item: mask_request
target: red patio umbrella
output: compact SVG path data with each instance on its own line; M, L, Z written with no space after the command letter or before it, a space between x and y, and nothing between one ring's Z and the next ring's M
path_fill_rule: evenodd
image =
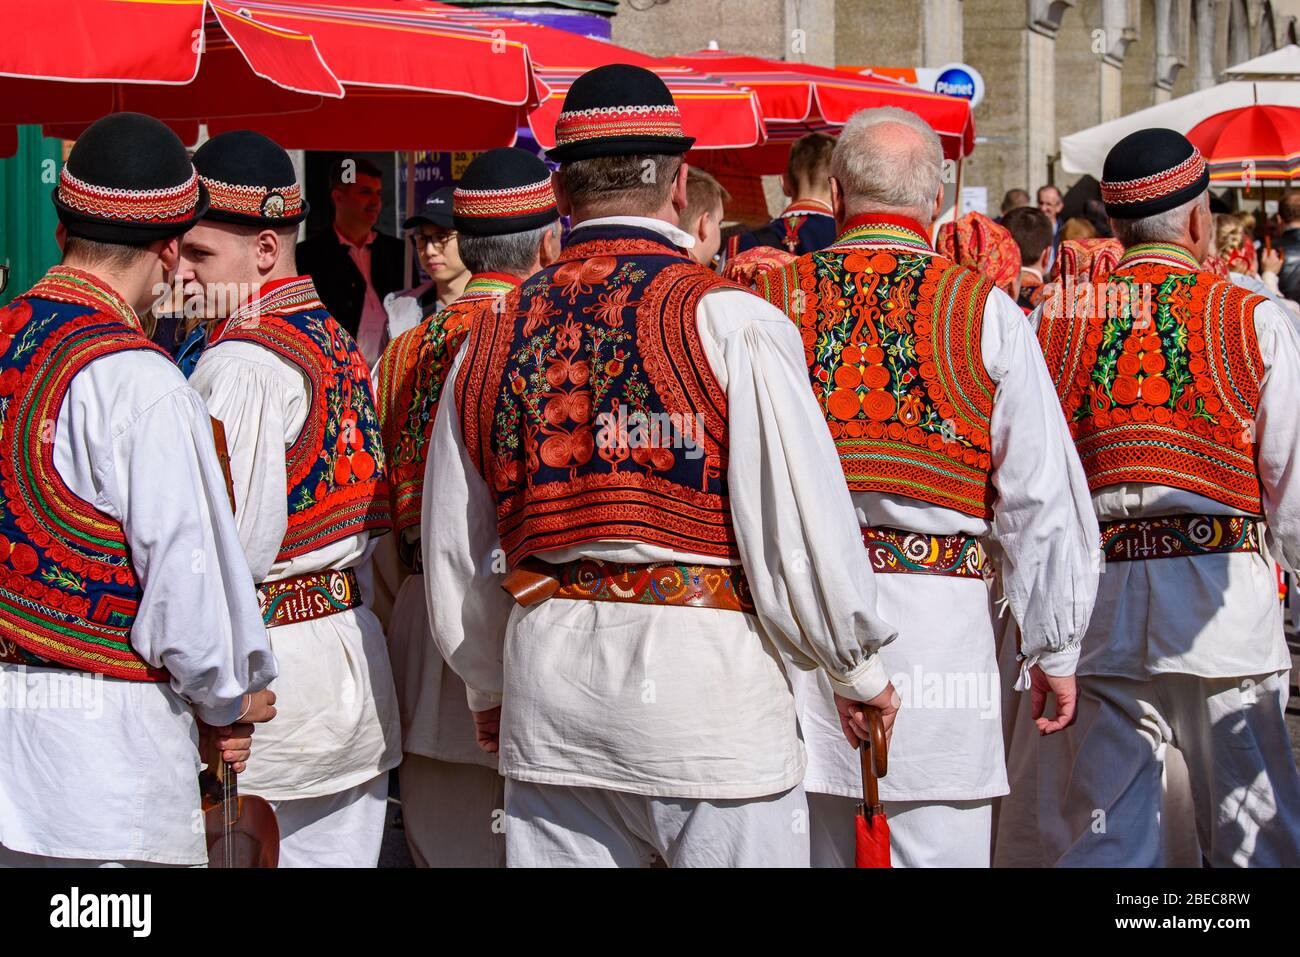
M892 866L889 828L878 792L877 779L887 775L887 744L881 713L878 709L868 707L863 709L871 734L871 742L861 742L859 746L865 802L858 806L855 821L855 868L888 868Z
M1200 122L1187 133L1187 137L1200 151L1209 165L1211 180L1218 183L1237 182L1287 182L1300 175L1300 108L1265 104L1257 104L1215 114Z
M389 126L428 146L433 125L439 146L450 149L479 149L511 142L518 124L546 92L523 45L431 17L419 24L391 27L382 17L406 9L401 0L321 0L300 3L245 0L137 0L127 3L110 0L0 0L0 15L7 28L27 41L0 49L0 125L33 122L53 123L64 136L112 110L138 110L168 121L208 121L214 132L240 126L264 129L288 148L339 147L386 150ZM277 130L268 117L297 117Z
M896 82L815 65L780 61L716 50L703 50L667 59L671 62L708 74L736 86L752 89L757 96L769 144L740 154L740 161L754 172L772 173L784 171L787 143L810 131L836 131L859 109L883 106L896 106L919 114L940 135L947 158L957 159L969 154L974 147L974 125L969 103L964 99L937 94Z

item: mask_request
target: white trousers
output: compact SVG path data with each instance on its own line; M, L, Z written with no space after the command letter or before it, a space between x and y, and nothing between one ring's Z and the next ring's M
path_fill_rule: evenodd
M64 858L42 856L14 851L0 845L0 869L30 868L183 868L192 865L177 865L143 861ZM192 866L206 867L206 864Z
M508 867L648 867L659 857L671 867L773 867L806 868L809 864L807 806L802 785L778 794L753 799L717 800L664 798L598 789L535 784L509 779L505 780L507 860Z
M407 843L417 867L442 868L496 868L506 866L506 850L504 827L504 780L496 770L477 765L447 762L407 753L398 769L403 821Z
M882 802L890 830L890 846L892 867L904 868L950 867L983 868L989 867L993 799L949 802ZM810 816L811 864L817 868L853 868L856 835L854 819L858 803L857 799L809 792L807 796Z
M337 793L318 797L269 802L275 813L280 833L279 868L325 867L338 868L375 868L378 864L385 822L388 774L384 772L361 784Z
M1300 784L1284 719L1289 677L1285 672L1239 678L1208 679L1189 675L1163 674L1144 681L1123 678L1086 676L1079 679L1080 699L1076 724L1065 732L1066 760L1045 760L1040 769L1040 825L1047 862L1063 866L1111 866L1156 867L1170 860L1162 825L1162 773L1169 748L1175 745L1185 758L1200 847L1211 866L1300 866Z

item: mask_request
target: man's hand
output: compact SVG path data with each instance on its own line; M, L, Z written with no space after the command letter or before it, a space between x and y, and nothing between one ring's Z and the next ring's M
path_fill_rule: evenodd
M840 721L842 730L850 746L857 748L860 741L870 741L870 732L863 709L868 707L877 709L881 712L887 743L892 740L892 729L898 710L901 705L901 699L891 682L879 695L867 702L860 702L834 694L834 698Z
M476 741L479 747L487 753L497 753L499 745L499 731L501 712L502 707L498 706L487 710L471 712L474 721Z
M1064 729L1073 723L1076 717L1077 693L1076 680L1074 675L1059 677L1048 675L1037 665L1030 667L1032 716L1041 735L1049 735ZM1054 694L1056 701L1056 718L1043 717L1048 693Z
M244 713L240 716L239 720L248 723L264 723L273 719L277 712L275 707L276 697L275 693L269 689L249 694L245 702L247 707Z
M243 773L251 754L251 741L255 723L264 723L274 718L276 713L274 705L276 698L274 692L266 690L246 695L242 701L247 707L238 720L230 725L218 727L210 726L199 720L200 752L205 759L215 750L221 750L221 761L231 765L236 773Z
M1284 260L1284 255L1280 250L1268 248L1261 251L1259 261L1259 269L1260 273L1268 273L1279 274Z

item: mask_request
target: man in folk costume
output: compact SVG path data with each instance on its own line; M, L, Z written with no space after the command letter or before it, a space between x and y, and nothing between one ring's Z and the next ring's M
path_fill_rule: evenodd
M209 200L179 139L158 120L126 112L97 120L76 141L54 192L63 262L0 312L0 482L5 490L0 522L0 866L201 865L207 861L196 772L202 743L216 739L239 769L248 755L250 722L273 717L274 695L262 690L277 674L235 528L207 411L166 354L143 335L138 318L156 299L177 262L180 236L202 216Z
M881 614L899 625L899 637L880 654L903 698L889 764L879 789L890 824L894 866L989 866L993 798L1007 792L986 549L996 544L1010 608L1023 627L1022 664L1032 677L1039 730L1051 734L1071 721L1075 666L1095 587L1097 539L1085 481L1031 331L1020 308L987 277L936 254L927 237L942 204L942 151L935 132L912 112L885 108L859 112L845 125L832 160L832 189L840 236L830 247L760 277L756 289L796 320L816 397L838 450L869 563L876 574ZM832 689L816 674L793 674L810 762L808 781L814 866L849 866L852 862L855 804L861 800L859 764L840 742ZM1048 690L1058 698L1056 718L1042 717Z
M1021 258L1020 251L1009 230L978 211L971 211L957 220L942 224L937 231L935 248L941 256L959 265L965 266L990 279L996 287L1014 299L1019 293Z
M237 131L213 137L195 154L194 163L212 199L209 209L182 248L181 277L227 297L210 296L209 310L221 319L190 380L215 416L226 422L241 538L259 590L263 616L279 663L280 715L240 784L273 803L281 830L281 866L376 866L382 837L389 771L401 760L396 699L382 627L359 596L354 568L367 557L372 538L390 528L383 451L367 366L352 337L325 311L310 278L298 275L294 256L297 224L308 214L289 157L278 145L258 133Z
M829 170L830 157L835 144L835 138L825 133L810 133L801 137L791 145L786 171L782 176L782 187L791 203L771 222L751 232L738 234L728 241L727 252L729 257L755 247L766 246L782 249L795 255L802 255L825 247L836 237L836 226L830 203Z
M375 381L378 411L385 442L393 502L394 534L380 542L374 555L378 578L395 597L386 632L402 715L403 757L399 772L405 834L416 864L427 867L504 866L505 839L497 816L505 801L496 755L478 747L462 680L445 664L431 641L420 550L420 515L429 438L449 368L465 338L481 315L500 308L502 297L555 258L559 250L559 215L547 165L537 157L521 149L499 148L480 155L465 169L453 197L455 227L459 234L460 254L473 273L460 298L394 340L381 359Z
M1046 800L1039 810L1049 864L1159 866L1162 856L1160 797L1162 763L1171 744L1187 759L1201 849L1211 866L1294 866L1300 863L1300 785L1284 721L1289 665L1273 561L1295 568L1300 560L1300 486L1295 481L1300 442L1300 341L1281 308L1201 269L1212 231L1206 162L1184 135L1149 128L1124 137L1107 155L1101 189L1123 252L1093 310L1043 308L1038 335L1089 481L1101 529L1105 564L1080 666L1080 715L1063 762L1042 761Z
M671 95L659 77L639 67L613 64L584 74L570 87L557 126L556 198L576 225L559 259L505 299L504 310L480 316L448 378L453 389L435 419L424 491L422 539L432 632L448 663L464 678L479 734L499 750L504 777L508 865L639 866L659 855L671 865L806 865L804 752L777 647L788 647L802 667L826 669L854 741L867 734L862 701L892 721L895 695L875 653L894 633L875 613L874 581L866 563L845 561L860 549L828 436L806 386L796 331L779 312L690 259L691 238L673 224L685 200L687 138Z

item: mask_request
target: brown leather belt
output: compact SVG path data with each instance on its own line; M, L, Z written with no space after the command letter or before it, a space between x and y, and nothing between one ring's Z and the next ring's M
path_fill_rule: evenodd
M342 571L332 570L299 576L258 585L258 599L264 623L268 628L323 618L359 607L362 602L354 572L350 569Z
M1263 522L1253 517L1183 514L1139 519L1127 519L1101 523L1101 546L1106 562L1135 561L1241 552L1262 552Z
M691 565L669 562L633 564L584 559L562 564L551 564L527 558L506 576L502 586L522 605L528 606L553 598L683 607L712 608L754 614L755 610L742 566Z
M982 579L986 577L988 562L987 554L979 539L966 535L933 535L880 526L862 528L862 536L873 572L880 573L926 574L960 578Z

